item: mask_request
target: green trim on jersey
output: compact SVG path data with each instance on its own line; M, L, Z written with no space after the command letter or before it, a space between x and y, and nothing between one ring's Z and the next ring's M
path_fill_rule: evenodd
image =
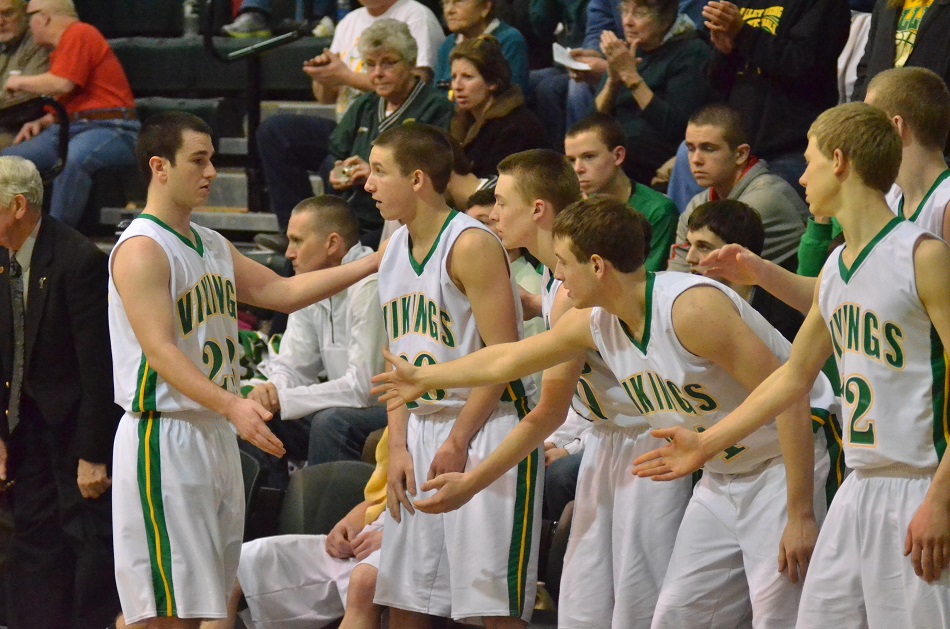
M554 283L556 279L552 270L548 269L549 275L549 279L545 288L546 292L550 292L551 288Z
M528 572L532 540L535 496L537 484L538 451L534 450L518 464L518 473L514 516L511 540L509 551L507 580L509 601L509 617L521 618L525 608L525 588L529 577ZM516 404L520 418L523 418L527 410L527 404ZM532 607L535 601L530 601Z
M938 176L917 207L912 216L906 220L916 223L923 209L930 197L936 190L950 175L950 169L947 169ZM898 216L903 217L904 199L904 195L902 194L898 204Z
M141 413L157 410L156 397L156 391L158 376L157 372L150 368L147 358L143 351L138 372L137 380L136 392L131 404L131 411L135 413Z
M931 330L931 365L933 377L932 393L933 415L933 440L938 462L941 461L950 440L950 389L950 363L940 338L932 325Z
M885 225L878 234L873 237L857 256L849 269L844 262L843 255L844 251L842 250L838 258L839 273L844 283L848 284L850 279L878 243L898 225L906 219L900 216L896 216Z
M508 382L500 399L501 402L515 402L526 397L526 393L523 381L518 379Z
M843 482L846 470L840 424L837 417L824 409L811 408L812 427L814 434L823 429L826 440L826 446L830 463L829 473L825 483L826 506L830 506L836 492Z
M161 617L177 617L177 609L172 578L172 568L171 553L162 497L160 431L157 424L161 414L149 411L140 421L138 427L139 447L137 469L138 484L144 519L144 527L148 541L153 590L156 606L156 616Z
M191 232L195 239L194 243L179 233L156 216L150 214L140 213L138 218L150 220L162 227L174 235L191 249L195 251L198 255L203 257L204 247L201 239L194 227L190 226Z
M408 240L409 244L408 251L408 255L410 264L417 276L421 276L427 263L434 253L444 232L453 218L459 214L456 210L452 210L444 222L439 232L431 246L427 254L424 258L421 263L417 262L412 255L411 236Z
M628 338L642 353L646 354L649 342L652 322L652 307L655 273L651 272L647 272L646 277L645 300L645 309L644 332L642 342L637 340L624 322L618 318L621 327L623 331Z

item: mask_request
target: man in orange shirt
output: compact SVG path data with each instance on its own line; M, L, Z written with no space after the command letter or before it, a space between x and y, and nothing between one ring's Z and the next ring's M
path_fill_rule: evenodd
M84 211L95 172L101 169L135 164L134 147L139 128L133 95L121 65L101 33L94 27L79 21L72 0L30 0L27 9L30 29L36 43L51 50L49 71L35 76L13 76L3 85L6 91L56 96L70 117L68 160L53 186L50 211L52 216L74 227L79 223ZM59 127L51 113L24 125L11 146L3 151L3 155L18 155L31 161L43 172L56 166Z

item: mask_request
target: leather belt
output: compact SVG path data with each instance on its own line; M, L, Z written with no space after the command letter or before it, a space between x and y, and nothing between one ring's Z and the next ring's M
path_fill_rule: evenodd
M130 108L113 108L111 109L97 109L81 111L70 114L70 122L92 121L115 120L137 120L137 115L134 109Z

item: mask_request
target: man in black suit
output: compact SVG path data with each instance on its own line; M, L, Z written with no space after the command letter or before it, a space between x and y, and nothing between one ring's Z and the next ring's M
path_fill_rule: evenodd
M43 189L39 173L32 163L17 157L0 157L0 382L0 408L5 410L0 426L0 478L9 500L14 527L7 568L8 625L10 629L105 628L118 611L112 552L110 470L115 429L121 412L112 400L112 370L107 317L107 257L83 236L41 212ZM24 314L18 323L18 306Z

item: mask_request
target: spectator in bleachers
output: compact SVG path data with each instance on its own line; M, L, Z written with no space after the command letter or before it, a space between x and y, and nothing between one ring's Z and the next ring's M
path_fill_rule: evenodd
M366 242L375 247L383 221L370 196L362 188L369 171L368 159L372 143L382 131L410 119L446 128L452 115L452 106L413 71L417 63L417 43L406 24L398 20L384 18L375 21L361 35L359 45L360 62L369 72L363 75L371 84L372 91L357 98L338 124L321 117L296 115L276 115L265 120L258 130L258 146L273 210L282 230L286 230L291 210L302 200L313 195L307 171L319 171L330 189L349 197L352 208L360 224L360 232L368 235Z
M546 130L540 121L527 107L520 87L512 83L510 69L497 40L493 37L484 35L459 43L451 53L452 86L456 107L456 111L449 128L451 134L461 145L472 166L472 172L479 177L490 177L495 175L498 163L511 154L525 150L548 147Z
M583 15L585 21L581 47L570 50L571 57L590 66L590 70L565 72L564 68L554 67L532 72L530 78L535 110L548 127L550 144L558 148L562 142L567 128L594 111L594 96L596 87L606 72L606 63L600 51L600 39L603 32L609 31L619 36L624 35L618 0L589 0L579 9L575 9L575 14ZM533 0L533 5L538 4L543 0Z
M909 66L923 67L933 71L950 85L950 9L950 5L939 0L877 0L872 13L870 30L864 54L857 68L857 75L852 100L863 100L868 84L878 73L890 68Z
M725 96L728 103L740 111L750 134L752 148L759 157L767 159L773 171L794 187L803 199L804 192L797 182L805 167L803 154L807 143L806 132L818 114L838 103L837 60L848 38L850 25L850 13L847 3L840 0L738 0L741 7L728 1L711 0L702 11L714 50L709 62L709 78L711 85ZM670 180L669 194L681 209L697 188L691 180L685 146L680 144Z
M496 17L493 0L443 0L443 11L446 23L451 33L439 48L437 63L435 71L435 81L440 87L451 82L451 71L450 54L458 43L482 35L490 35L497 39L511 71L512 81L521 87L523 93L527 93L528 85L528 50L525 38L518 30Z
M727 105L715 104L703 108L690 119L686 132L689 166L696 181L705 189L693 198L679 219L673 256L669 264L670 270L689 271L686 261L688 219L695 208L709 201L728 199L742 201L760 214L765 230L764 258L793 271L797 264L797 251L808 212L806 205L790 185L770 169L768 164L751 153L748 136L741 112Z
M374 275L331 297L291 314L277 354L258 367L268 379L246 395L283 420L269 423L271 429L285 445L291 459L305 459L311 465L340 460L359 460L368 434L386 426L386 412L369 393L371 377L383 369L382 348L386 342ZM371 254L372 250L359 243L357 223L345 201L337 197L321 196L302 201L293 211L288 229L289 243L286 254L297 274L338 266ZM287 461L266 454L249 444L242 443L241 447L262 461L273 476L268 486L285 487L287 478Z
M446 139L453 148L453 168L446 189L446 199L448 204L456 210L463 211L471 208L469 204L473 195L484 192L493 196L495 186L497 182L497 176L479 177L472 173L471 166L458 141L446 132Z
M121 65L101 33L94 27L79 21L72 0L30 0L27 10L31 32L36 43L51 50L49 71L35 76L10 76L3 87L7 92L52 95L59 100L70 117L68 158L52 189L50 215L74 227L79 224L86 206L94 173L105 168L135 165L134 147L140 125L136 117L134 98ZM26 123L14 140L14 145L3 150L3 155L17 155L32 161L42 172L52 170L59 158L57 150L59 129L53 115L48 113L39 119Z
M698 37L692 20L677 14L677 0L622 0L621 5L625 42L609 31L603 32L600 44L607 61L607 74L595 102L598 111L615 115L623 127L627 144L626 170L637 182L649 184L658 167L675 154L690 115L706 102L710 93L702 72L709 55L709 47Z
M689 216L687 236L688 250L686 260L691 273L702 275L721 282L733 289L787 339L792 342L803 322L803 315L764 290L731 282L713 272L707 272L699 264L710 253L728 244L736 243L757 255L761 255L765 239L765 232L759 213L744 203L730 198L702 203Z
M665 270L671 247L675 241L678 213L676 207L669 198L647 186L630 179L622 169L627 153L623 130L619 122L608 114L596 113L582 120L569 129L565 141L566 154L574 169L585 197L598 193L607 194L627 203L630 207L640 213L651 225L651 239L644 265L647 270L652 272Z
M5 84L9 77L16 74L30 76L46 72L49 66L49 56L47 50L37 45L29 31L25 0L0 0L0 84ZM6 125L0 131L0 149L10 145L20 127L13 129ZM25 95L15 96L5 90L0 95L0 110L23 100Z
M325 104L336 103L337 119L341 117L360 93L372 91L373 85L366 73L358 46L362 33L376 21L383 18L389 18L406 23L417 45L416 72L427 81L431 81L436 63L438 49L445 37L437 18L430 9L415 0L360 0L362 7L347 14L337 26L329 49L303 64L304 70L312 79L312 88L317 102Z

